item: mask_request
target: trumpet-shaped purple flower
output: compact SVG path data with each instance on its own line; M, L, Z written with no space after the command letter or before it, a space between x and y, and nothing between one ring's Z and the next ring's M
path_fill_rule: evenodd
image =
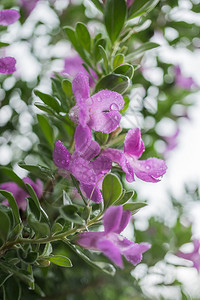
M14 23L18 20L20 16L18 11L11 9L6 9L4 10L0 10L0 25L5 26L6 26L10 25Z
M89 74L83 66L82 64L84 63L84 62L79 55L76 55L76 56L69 58L65 58L64 63L64 69L61 73L61 75L74 78L77 74L77 73L81 72L85 74L85 75L89 77L89 83L90 87L93 87L95 83L91 76ZM96 79L98 79L98 77L96 73L90 68L89 69L90 71L92 76Z
M15 66L16 62L15 58L11 57L3 57L5 58L0 58L0 73L6 74L10 74L16 71L16 67Z
M123 170L126 174L126 178L128 182L134 181L134 174L139 178L145 181L150 182L158 182L160 177L165 174L167 168L165 163L163 160L155 158L150 158L146 160L138 160L144 151L145 149L144 144L141 137L141 133L139 128L129 130L126 136L124 146L124 151L116 149L112 149L110 148L103 150L102 154L110 158L114 162L115 162L121 166Z
M121 268L123 267L122 255L130 262L135 266L142 260L142 254L149 249L151 245L147 243L140 243L142 244L135 243L123 237L120 233L124 230L128 223L131 217L131 212L126 210L124 212L122 206L110 206L106 211L104 215L104 232L86 232L79 234L79 238L77 243L83 247L91 250L100 251L106 256L114 263Z
M185 253L181 251L180 251L176 254L177 256L193 262L193 267L197 269L197 271L200 271L200 241L196 239L193 242L194 247L193 251L189 253Z
M118 112L124 107L124 102L123 98L119 93L107 90L102 90L95 94L91 98L89 95L89 84L88 77L83 73L78 73L74 79L72 83L73 92L77 103L70 111L69 116L74 123L80 124L84 127L88 126L91 129L105 133L109 133L113 131L117 128L119 124L121 119L121 114Z
M12 193L20 209L24 210L26 209L26 197L30 196L29 195L25 190L20 187L14 182L7 182L0 184L0 189L5 190ZM39 199L42 195L43 191L43 184L41 180L39 179L36 180L36 183L32 181L29 177L24 177L26 178L23 178L24 183L27 183L31 185ZM5 206L6 205L8 205L8 201L4 201Z
M192 77L185 77L181 72L181 70L179 66L176 66L175 69L175 84L178 86L187 90L191 90L193 88L197 88L198 86L195 81L194 81Z
M100 181L106 172L107 173L112 167L112 163L110 159L102 155L98 157L92 161L91 160L100 153L100 147L97 142L92 140L92 135L91 131L88 126L84 127L78 125L75 132L75 152L71 155L67 149L61 141L56 142L53 154L53 160L56 166L60 169L68 171L80 182L80 186L82 190L86 193L87 197L97 203L102 201L102 196L98 186Z

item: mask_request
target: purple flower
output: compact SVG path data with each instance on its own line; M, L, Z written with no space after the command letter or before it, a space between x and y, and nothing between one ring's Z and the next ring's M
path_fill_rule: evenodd
M0 184L0 189L5 190L12 193L20 209L24 210L26 209L26 197L30 196L29 195L25 190L20 187L14 182L7 182ZM23 178L24 183L27 183L31 185L39 199L42 195L43 191L43 184L40 179L37 179L35 184L29 177L24 177L26 178ZM3 203L6 205L8 205L8 201L7 200Z
M128 8L133 4L134 0L127 0L127 6Z
M141 156L145 149L144 144L141 138L141 133L139 128L135 128L128 131L125 140L124 146L124 150L112 149L110 148L103 150L102 154L110 158L114 162L115 162L121 166L123 170L126 174L126 178L128 182L134 181L134 174L139 178L145 181L150 182L158 182L160 177L165 174L167 168L165 163L163 160L155 158L150 158L146 160L138 160Z
M194 247L193 251L189 253L185 253L181 251L180 251L176 254L177 256L193 262L193 267L197 269L197 271L200 271L200 251L199 253L200 245L200 241L196 239L193 241Z
M104 232L96 232L90 231L79 234L79 238L77 243L83 247L91 250L100 251L106 256L114 263L121 268L123 268L122 254L130 262L135 266L142 260L142 253L148 250L152 246L147 243L143 243L139 244L128 240L121 235L120 234L124 229L127 225L131 217L131 212L126 210L124 212L122 206L110 206L106 211L104 215Z
M93 130L102 132L109 133L113 131L117 128L119 124L121 119L121 114L118 112L124 107L124 102L123 98L119 93L107 90L102 90L90 97L89 94L89 84L88 77L83 73L78 73L74 79L72 83L73 92L77 103L70 111L69 116L74 123L80 124L84 127L87 126Z
M7 9L3 10L0 10L0 25L5 26L7 26L14 23L18 20L20 16L18 11L11 9Z
M3 57L5 58L0 58L0 73L6 74L10 74L16 71L16 67L15 66L16 62L15 58L11 57Z
M84 127L78 125L76 129L74 138L75 140L75 152L71 155L67 149L61 141L56 141L53 153L53 159L54 163L59 169L69 171L80 183L80 188L84 191L88 198L98 203L102 201L102 196L99 187L100 182L103 178L104 174L108 172L112 167L112 163L110 159L102 155L98 157L92 161L91 160L100 153L100 147L97 142L92 140L92 133L88 126Z
M29 16L36 6L39 0L20 0L20 6L24 8L22 9L24 9L27 16Z
M197 88L198 86L195 81L194 81L192 77L184 77L179 66L176 66L175 69L175 84L178 86L187 90L191 90L193 88Z
M84 63L84 62L79 55L76 55L76 56L69 58L65 58L64 63L64 69L61 73L61 75L74 78L77 74L77 73L81 72L88 76L89 78L89 83L90 87L93 87L95 83L91 76L89 74L83 66L82 64ZM98 79L98 77L96 73L90 68L89 68L91 75L96 79Z

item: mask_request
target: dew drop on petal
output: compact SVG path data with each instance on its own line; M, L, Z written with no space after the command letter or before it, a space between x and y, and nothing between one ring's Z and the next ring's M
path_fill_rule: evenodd
M150 170L150 166L147 165L145 168L148 170Z
M111 103L110 110L115 111L115 110L118 111L119 109L118 105L114 103L112 105Z

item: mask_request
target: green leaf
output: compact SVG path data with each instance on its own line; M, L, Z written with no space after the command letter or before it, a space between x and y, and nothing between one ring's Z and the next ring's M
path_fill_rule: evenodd
M90 35L87 28L84 23L78 22L76 26L76 34L79 41L82 47L88 51L89 52L90 52L91 46L91 40Z
M102 57L99 46L102 46L104 49L106 46L106 40L102 38L99 38L101 39L97 39L95 42L94 47L94 57L96 62L97 62L102 59Z
M125 96L123 97L125 102L123 109L119 112L122 114L124 114L128 108L130 103L130 100L128 96Z
M106 29L112 43L114 43L118 37L124 25L126 17L127 7L125 0L106 0L104 17Z
M109 135L108 134L101 132L95 132L94 136L95 134L95 140L101 145L107 144L105 143L107 142Z
M69 258L66 257L61 255L53 255L55 256L51 256L48 258L50 262L51 262L59 266L66 267L72 267L72 264Z
M103 14L103 5L98 1L100 0L91 0L98 10L99 8L99 12L100 10Z
M4 300L11 300L15 299L16 300L20 300L21 296L21 287L18 281L13 277L11 278L9 278L5 283L3 287L4 295Z
M32 251L31 251L27 253L20 248L19 250L18 248L18 256L21 261L27 264L32 264L37 260L38 256L38 252Z
M13 241L17 239L20 235L22 231L23 227L23 224L22 223L18 223L10 233L9 236L9 240L13 240Z
M146 42L148 43L144 43L143 45L132 51L131 50L131 54L127 55L125 59L126 62L132 61L136 59L145 53L146 51L159 47L160 45L156 43L150 42Z
M75 223L75 224L84 225L85 223L85 221L79 216L77 212L78 210L76 206L74 205L66 205L61 208L61 210L62 216L69 221Z
M70 80L68 79L64 79L62 82L62 86L63 90L69 99L70 98L71 98L73 94L72 88L72 84Z
M122 205L129 201L133 196L134 195L134 191L127 191L129 192L125 192L125 194L120 199L115 202L115 205Z
M45 257L49 256L52 252L53 251L51 243L47 243L45 246L45 247L41 256Z
M130 79L132 79L134 73L134 69L132 65L128 64L124 64L116 68L113 72L113 73L118 74L120 74L126 76Z
M137 213L140 209L148 205L146 204L148 203L140 202L136 202L134 203L128 203L123 206L124 211L125 210L128 210L132 212L132 214L133 214Z
M22 162L18 164L20 167L27 170L38 177L43 179L46 180L47 178L47 177L52 179L53 178L54 178L52 170L49 169L44 166L38 165L37 166L33 165L26 165L26 164Z
M20 218L18 206L15 199L12 194L13 193L7 192L9 191L0 190L0 193L7 199L12 210L16 221L16 223L21 223L21 218Z
M10 221L8 216L7 215L7 214L0 210L0 238L5 242L7 239L10 229Z
M34 105L39 109L51 115L54 115L55 117L55 114L53 110L49 107L46 105L44 105L38 102L35 102Z
M100 52L102 59L103 57L104 67L106 71L107 74L108 72L108 60L106 52L104 48L100 45L98 46L100 51Z
M45 104L53 109L54 112L55 110L58 114L60 111L63 111L58 101L53 97L47 94L41 92L37 90L34 91L34 92L36 96L38 96Z
M45 116L43 115L37 115L37 117L39 124L46 139L49 143L52 149L54 148L54 136L52 126L50 126L49 122Z
M25 186L24 182L23 181L12 169L6 167L2 167L1 165L0 169L1 171L16 183L17 183L17 185L24 189L26 189Z
M38 236L44 237L49 236L50 232L50 230L49 226L45 223L37 221L33 214L31 212L28 216L27 220L29 225L34 231L36 233L40 235Z
M108 89L114 91L115 91L122 94L125 92L129 85L130 80L129 79L129 78L123 75L115 74L110 74L104 77L97 83L95 91L97 91L96 92L104 89Z
M104 201L105 208L111 205L120 198L123 188L122 189L122 184L119 178L115 174L109 173L104 178L102 188L102 193Z
M38 198L34 190L30 184L26 183L26 186L30 196L31 196L31 198L34 202L39 211L40 211L46 222L50 221L49 220L48 216L41 206Z
M121 65L124 61L125 57L123 56L125 55L120 53L118 54L114 57L113 63L113 67L114 69Z
M9 46L9 43L0 42L0 48L4 47Z
M134 0L133 4L131 6L128 11L129 20L130 19L131 19L141 15L149 13L158 3L161 0Z

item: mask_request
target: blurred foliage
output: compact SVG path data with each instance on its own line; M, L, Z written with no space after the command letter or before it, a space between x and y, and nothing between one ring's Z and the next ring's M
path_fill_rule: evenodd
M10 232L3 232L1 236L16 239L23 231L23 237L31 238L36 234L41 239L50 232L54 234L71 230L71 218L78 228L83 222L83 204L74 192L73 180L60 177L52 160L53 143L60 138L68 148L73 146L74 125L67 114L75 102L71 89L71 80L57 73L52 76L57 60L64 59L50 50L62 43L66 44L70 52L78 52L88 68L92 68L98 75L96 90L107 88L122 93L126 103L126 110L122 111L123 118L130 127L141 126L146 148L143 159L154 156L162 158L164 153L156 146L158 141L162 141L167 147L167 141L158 133L157 126L165 117L172 120L179 129L179 118L188 118L188 108L193 105L191 93L196 90L188 90L177 86L174 65L163 61L159 54L159 47L151 39L158 34L163 37L168 46L174 49L186 48L192 52L199 48L200 41L199 36L200 28L195 22L191 23L173 18L173 12L182 9L181 2L176 0L146 1L140 2L155 5L149 13L141 13L139 17L131 19L124 28L124 16L126 9L122 4L121 15L118 7L111 18L109 14L109 4L106 5L105 20L101 11L103 4L97 0L80 3L72 2L63 9L59 9L58 1L40 1L56 14L57 25L51 26L38 18L33 24L32 33L26 38L20 34L32 15L28 17L15 0L1 0L0 9L19 7L21 16L15 43L26 41L31 54L40 65L42 71L31 81L20 78L20 74L8 76L1 75L0 98L0 113L5 114L5 121L0 120L0 147L8 146L12 154L11 159L4 166L17 169L17 165L27 171L32 179L40 178L44 184L44 192L40 202L32 190L28 204L28 219L25 212L20 210L20 217L24 223L24 227L20 228L20 223L13 218L14 202L10 196L11 209L0 205L1 219L10 224ZM11 249L5 253L1 253L0 267L2 271L0 275L0 299L81 299L117 299L121 300L136 299L166 299L164 287L176 287L179 294L179 299L193 299L187 293L183 284L172 274L170 283L166 275L180 266L168 261L167 255L175 255L180 246L191 241L192 233L192 225L187 217L187 205L199 202L199 187L193 185L193 189L187 185L181 200L169 195L175 217L173 222L169 224L158 215L148 219L147 230L140 230L133 218L134 238L136 242L149 242L153 247L145 254L141 264L145 270L136 272L140 265L135 268L126 262L123 270L117 269L115 276L108 275L108 269L112 274L113 270L104 256L80 249L76 252L73 242L67 245L60 242L53 243L53 249L48 249L42 244L23 244L16 251ZM123 129L119 136L103 136L97 135L96 140L105 147L111 144L119 148L123 148L123 138L128 129ZM159 282L153 286L158 288L153 296L149 291L147 281L158 272L160 276ZM54 255L64 256L65 260L57 260L58 264L69 264L68 257L73 265L73 269L57 266L49 258L53 250ZM145 73L151 65L162 74L162 79L157 83ZM46 45L48 56L43 55L37 45L40 38L46 38ZM200 12L199 3L188 0L188 7L195 15ZM14 179L1 169L0 174L0 183ZM124 175L116 167L111 172L119 177L125 190ZM93 217L103 209L99 204L92 204ZM128 200L131 204L144 202L135 194ZM176 38L170 39L166 32L170 29L175 30ZM0 27L2 42L7 29ZM94 264L99 261L103 264L102 268ZM174 109L177 104L180 108L179 113ZM120 64L124 62L129 63L128 67ZM96 2L98 10L93 10ZM162 262L165 268L159 267ZM90 34L86 32L88 26ZM136 184L133 189L138 190ZM174 295L169 299L176 299ZM121 17L119 23L117 17ZM137 220L137 215L133 217Z

